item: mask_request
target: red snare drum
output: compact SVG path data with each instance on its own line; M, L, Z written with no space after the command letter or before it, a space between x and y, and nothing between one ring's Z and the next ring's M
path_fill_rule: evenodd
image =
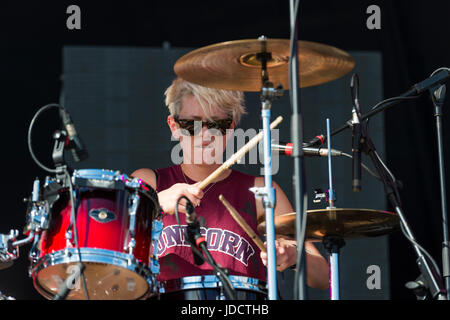
M152 294L156 283L152 262L152 226L160 212L156 192L140 179L131 179L117 172L106 170L86 169L75 171L72 178L75 196L76 228L82 261L85 266L84 275L90 299L140 299ZM31 272L35 288L44 296L50 299L55 296L61 283L73 272L79 260L75 242L75 228L71 224L71 205L69 197L69 191L65 190L51 209L49 229L42 233L39 245L39 259L32 265ZM83 283L78 278L66 299L86 299Z

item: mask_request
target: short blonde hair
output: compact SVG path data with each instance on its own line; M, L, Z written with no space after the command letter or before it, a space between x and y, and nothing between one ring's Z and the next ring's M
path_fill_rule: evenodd
M212 120L211 115L214 107L221 110L231 117L236 124L238 124L242 116L246 113L244 101L244 96L243 92L209 88L188 82L180 78L176 78L165 92L165 103L169 110L171 116L175 117L180 113L182 105L181 104L183 97L190 95L194 96L198 101L202 108L208 120Z

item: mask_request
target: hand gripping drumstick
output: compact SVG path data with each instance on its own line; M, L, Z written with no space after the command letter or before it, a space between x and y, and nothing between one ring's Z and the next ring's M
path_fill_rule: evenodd
M251 149L257 145L263 138L263 131L261 131L237 152L234 154L225 162L197 186L202 190L212 182L222 173L227 169L234 164L241 158ZM270 130L272 130L283 120L283 116L278 116L270 125Z
M224 205L227 208L231 215L235 220L244 230L254 242L260 249L262 252L266 252L266 249L263 242L253 230L245 221L239 214L235 208L224 198L222 194L219 197L219 199Z

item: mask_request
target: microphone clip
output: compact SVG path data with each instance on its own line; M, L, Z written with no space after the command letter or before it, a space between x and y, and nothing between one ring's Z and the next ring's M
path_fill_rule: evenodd
M69 142L68 141L68 136L66 131L64 130L58 130L54 132L53 136L54 142L54 146L52 156L55 166L57 167L65 165L64 152L65 149Z
M64 131L66 135L65 147L72 152L73 159L77 162L83 161L89 157L88 153L84 145L75 128L75 126L68 111L64 107L60 106L59 113L64 128L63 132Z
M446 94L446 85L444 84L437 86L430 89L431 97L432 101L435 106L442 107L444 103Z

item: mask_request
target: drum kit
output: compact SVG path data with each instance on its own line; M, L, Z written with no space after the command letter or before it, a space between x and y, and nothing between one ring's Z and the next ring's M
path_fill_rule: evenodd
M218 288L223 286L215 275L184 278L170 285L158 283L159 266L156 251L163 225L161 221L162 213L155 190L139 178L134 178L113 170L88 169L71 170L60 160L56 165L56 177L47 177L41 188L39 178L35 182L26 213L25 239L17 240L18 231L14 230L0 238L0 269L8 268L19 255L19 247L31 243L29 274L37 291L46 299L144 299L157 298L165 293L196 288ZM281 89L288 89L290 84L288 73L290 41L283 39L268 39L264 37L257 39L225 42L197 49L180 58L174 66L175 73L181 78L197 84L219 89L246 91L263 91L263 111L269 111L272 98L280 95ZM349 239L380 236L398 230L400 220L398 214L381 210L337 208L332 204L327 208L307 211L305 240L322 241L333 239L331 247L335 247L336 239ZM352 70L354 66L354 60L349 54L335 47L307 41L298 41L298 52L300 87L314 86L340 78ZM263 139L270 142L270 136L265 130L249 142L199 185L204 188L227 168L236 163L250 149ZM275 234L295 238L297 213L289 213L273 217L273 205L271 213ZM259 293L264 292L259 280L230 276L232 285L239 290ZM236 220L261 249L265 250L260 240L242 220L237 211L222 196L221 200ZM258 222L258 232L267 235L268 214ZM281 122L283 118L279 117L268 127L268 133ZM270 202L270 194L258 194ZM64 143L65 151L71 148L70 143ZM282 85L275 89L270 83ZM269 281L267 288L274 284Z
M24 232L28 237L23 240L15 241L16 233L3 240L4 250L14 259L18 257L18 247L26 243L33 243L29 253L30 265L29 274L37 291L43 296L49 299L55 298L60 292L62 286L67 285L70 290L64 298L69 299L85 299L87 295L93 299L138 299L143 297L156 286L155 276L158 266L154 253L151 249L152 242L157 241L161 227L158 218L160 214L156 192L141 179L133 179L124 174L108 170L85 169L74 171L71 179L74 186L76 214L76 218L72 219L73 207L69 187L55 179L46 179L44 187L39 192L36 186L34 192L40 193L39 197L30 201L27 213L27 220ZM66 284L65 280L71 275L80 271L78 265L80 255L85 266L83 271L87 293L81 288L79 276Z

